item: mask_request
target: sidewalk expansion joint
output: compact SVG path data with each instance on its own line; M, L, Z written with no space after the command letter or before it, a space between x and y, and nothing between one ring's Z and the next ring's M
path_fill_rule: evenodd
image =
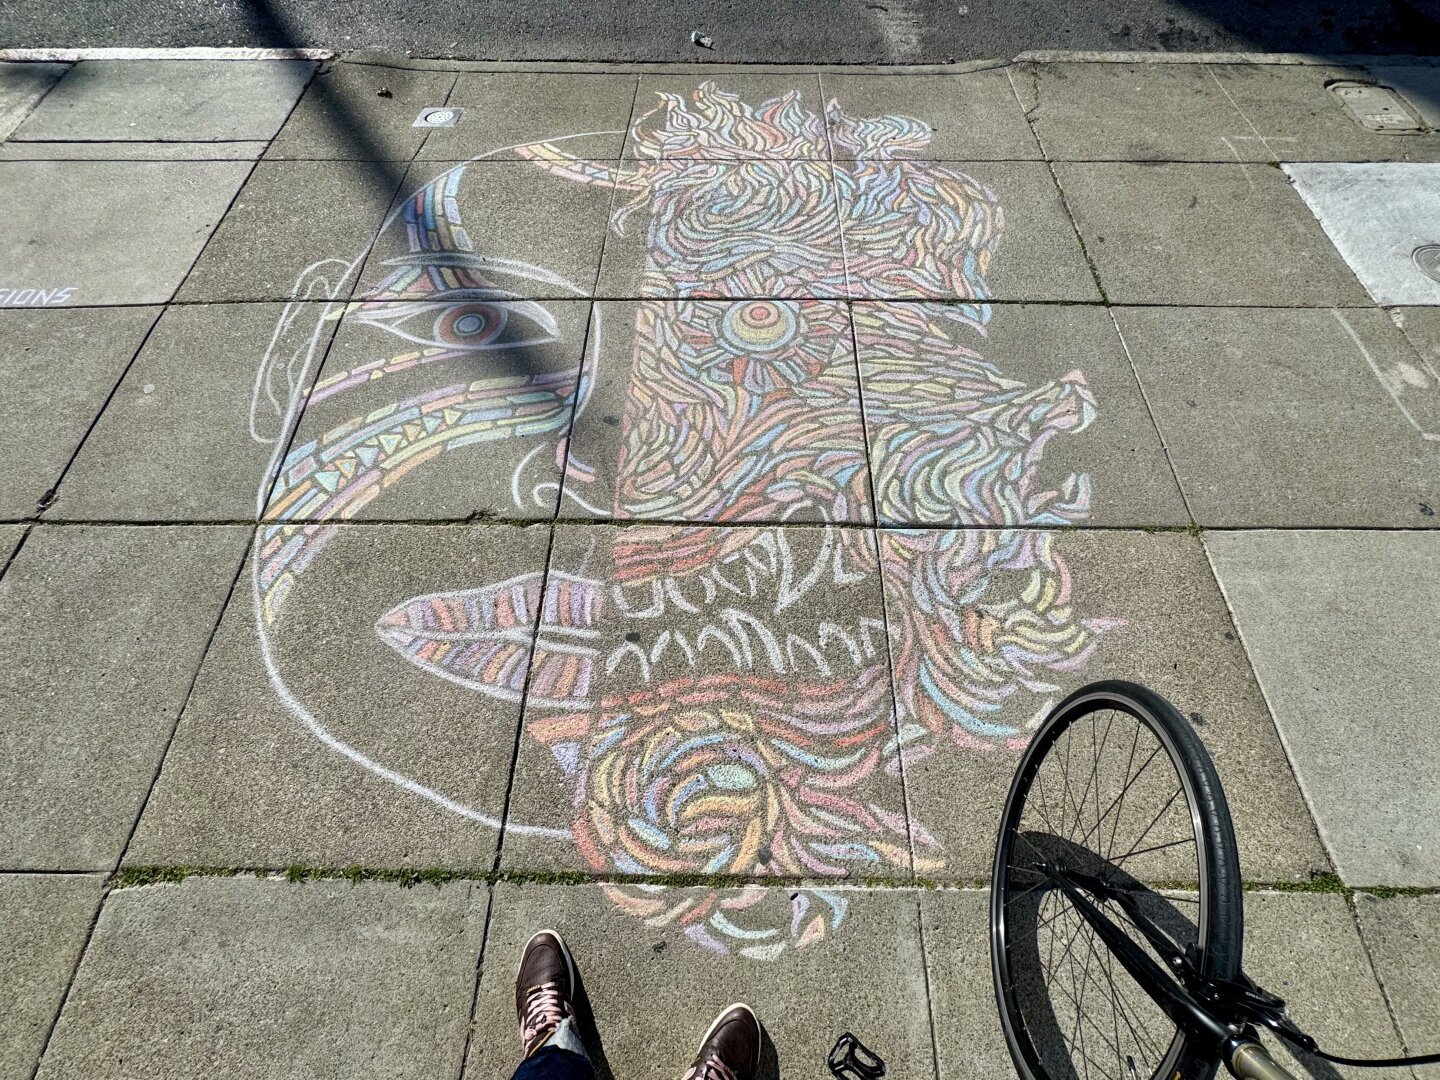
M658 875L590 874L578 871L479 870L437 868L333 867L296 864L286 867L155 865L126 865L108 877L108 886L118 889L180 883L191 877L228 878L247 876L263 880L300 884L312 881L337 880L388 883L407 888L423 884L437 886L458 882L569 887L626 886L639 885L668 888L707 888L840 889L858 891L916 891L939 892L987 890L988 876L940 880L936 878L883 876L840 878L711 874L662 874ZM1242 881L1243 891L1374 896L1379 899L1440 895L1440 886L1346 885L1336 874L1315 872L1308 880ZM1193 888L1193 882L1158 881L1146 883L1155 890ZM26 872L0 870L0 874Z

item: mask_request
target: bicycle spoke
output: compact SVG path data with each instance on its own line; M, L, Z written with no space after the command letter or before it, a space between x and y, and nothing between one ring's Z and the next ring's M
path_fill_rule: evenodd
M1118 990L1113 977L1112 957L1108 949L1104 952L1103 957L1097 947L1095 947L1093 935L1089 944L1094 958L1109 969L1108 981L1112 1003L1117 999ZM1122 1054L1119 1045L1120 1041L1118 1031L1118 1015L1115 1015L1116 1037L1113 1046L1118 1057ZM1138 1047L1141 1043L1137 1034L1136 1041ZM1095 983L1098 987L1098 978Z
M1117 1042L1112 1044L1103 1031L1092 1018L1085 1014L1082 1003L1063 986L1057 986L1060 991L1076 1010L1077 1020L1082 1019L1088 1022L1089 1026L1105 1045L1114 1051L1119 1056L1122 1052ZM1089 1058L1090 1062L1100 1069L1099 1064L1094 1062L1093 1058Z
M1096 747L1095 736L1095 724L1092 720L1089 724L1092 749L1092 767L1084 789L1082 790L1077 808L1077 827L1079 826L1083 813L1083 808L1097 777L1099 765L1099 752ZM1083 846L1085 841L1083 837L1079 842ZM1107 739L1109 728L1107 724L1106 733ZM1100 747L1103 749L1103 739Z
M1103 961L1110 970L1109 979L1113 999L1118 1003L1124 1001L1124 997L1114 979L1112 954L1106 949ZM1138 1033L1127 1015L1126 1023L1135 1039L1138 1048L1155 1052L1157 1064L1161 1056L1151 1040L1147 1046ZM1100 956L1097 950L1097 959Z
M1114 864L1118 865L1131 855L1135 849L1145 838L1173 804L1176 798L1180 797L1183 791L1178 787L1166 802L1140 835L1131 846L1130 850L1119 860L1114 860Z
M1081 1026L1081 1021L1085 1016L1083 1001L1086 987L1085 976L1088 972L1089 953L1086 957L1086 968L1079 981L1074 978L1075 961L1073 953L1070 958L1070 967L1072 982L1077 994L1076 1005L1076 1024L1072 1032L1071 1042L1073 1046L1077 1035L1079 1040L1080 1055L1085 1064L1085 1078L1089 1080L1089 1060L1086 1050L1084 1039L1084 1030ZM1082 925L1081 930L1088 930L1088 926Z
M1153 846L1137 851L1129 852L1115 863L1117 866L1124 863L1127 859L1148 853L1186 845L1192 845L1196 842L1193 837Z
M1124 778L1121 789L1117 794L1113 804L1117 809L1116 817L1112 829L1110 842L1106 849L1106 859L1113 849L1114 840L1117 833L1122 812L1120 808L1124 798L1132 784L1131 772L1138 747L1138 742L1142 725L1135 721L1135 727L1132 739L1132 747L1125 767ZM1158 750L1158 745L1157 750L1152 752L1150 758L1141 766L1140 773L1144 771Z
M1069 772L1070 754L1073 737L1073 727L1066 730L1063 737L1066 741L1065 757L1062 767L1062 794L1060 818L1060 830L1055 834L1062 837L1068 837L1068 833L1065 829L1065 821L1067 810L1066 800L1070 798Z
M1120 804L1128 790L1160 752L1162 748L1157 746L1150 755L1132 779L1129 775L1129 769L1133 762L1134 747L1132 747L1132 757L1126 768L1126 777L1127 781L1110 805L1087 834L1080 840L1080 844L1084 845L1114 809ZM1138 724L1135 739L1138 743L1139 728ZM1118 828L1119 817L1117 814L1116 823ZM1112 829L1112 845L1115 833Z
M1052 835L1059 835L1050 817L1048 810L1048 800L1045 794L1042 771L1037 769L1035 776L1035 782L1040 798L1040 815L1047 828Z
M1079 931L1085 926L1084 920L1074 908L1071 906L1065 909L1076 916L1077 921L1075 931L1067 941L1065 948L1062 952L1060 959L1061 962L1065 961L1071 954L1075 942L1078 936Z

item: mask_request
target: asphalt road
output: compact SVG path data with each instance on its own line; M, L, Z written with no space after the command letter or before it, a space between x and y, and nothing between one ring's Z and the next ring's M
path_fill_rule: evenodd
M0 0L0 46L89 46L286 45L378 50L415 55L504 60L588 60L837 63L930 63L1011 56L1028 49L1289 51L1359 53L1432 53L1440 51L1440 0L1037 0L1028 4L991 0L545 0ZM712 50L691 44L694 29L712 37Z

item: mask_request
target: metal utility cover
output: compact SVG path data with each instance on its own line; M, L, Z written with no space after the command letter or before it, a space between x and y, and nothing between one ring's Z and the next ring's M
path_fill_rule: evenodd
M1418 269L1427 276L1440 283L1440 244L1428 244L1417 248L1412 254L1412 260Z
M1397 93L1388 87L1351 82L1340 82L1329 85L1328 89L1340 99L1349 114L1362 126L1371 131L1388 134L1418 134L1424 131L1423 125Z
M411 126L421 128L431 128L454 127L459 122L464 110L460 108L440 107L428 107L424 108Z
M1287 163L1283 167L1333 243L1375 301L1386 305L1440 305L1440 281L1429 276L1434 257L1425 250L1440 243L1440 163Z

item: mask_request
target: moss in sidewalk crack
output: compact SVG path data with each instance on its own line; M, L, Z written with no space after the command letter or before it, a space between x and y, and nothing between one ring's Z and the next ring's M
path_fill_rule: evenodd
M872 877L819 881L805 878L686 873L659 875L596 875L577 870L511 870L489 871L473 869L367 867L356 865L342 867L293 864L282 869L209 865L126 866L110 877L112 888L123 889L182 882L193 877L233 878L243 874L300 885L320 881L389 884L405 888L426 884L436 887L461 882L494 885L568 887L602 885L642 885L666 888L732 889L757 886L777 889L832 888L933 891L986 889L990 883L986 877L946 880L927 877ZM1306 881L1245 881L1243 891L1342 895L1352 900L1358 893L1384 900L1400 897L1440 895L1440 888L1378 885L1352 888L1330 871L1314 871ZM1195 883L1155 882L1150 886L1157 890L1193 888Z
M1351 891L1337 875L1330 872L1312 871L1308 880L1302 881L1256 882L1247 882L1243 884L1244 891L1259 891L1289 893L1311 893L1348 895Z

